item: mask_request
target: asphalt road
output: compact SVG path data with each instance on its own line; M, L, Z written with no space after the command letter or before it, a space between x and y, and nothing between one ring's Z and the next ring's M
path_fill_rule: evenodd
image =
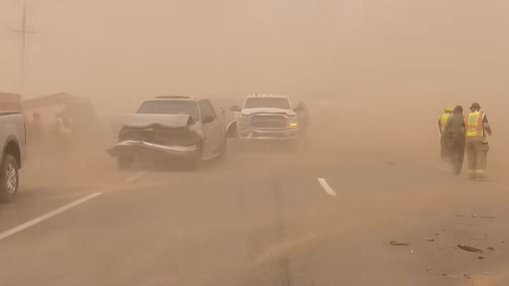
M242 152L233 149L224 161L210 163L198 172L188 172L175 170L118 172L112 170L107 181L87 184L80 188L47 186L42 183L25 187L15 203L0 206L0 285L18 286L35 285L69 286L86 285L266 285L274 286L349 285L498 285L509 269L509 235L507 231L509 187L501 178L485 182L471 182L462 177L455 177L437 162L424 154L383 151L349 151L314 145L295 154L283 151L271 152L264 151ZM481 248L483 253L468 253L457 248L459 242ZM409 245L390 245L391 240ZM15 232L20 225L27 227Z

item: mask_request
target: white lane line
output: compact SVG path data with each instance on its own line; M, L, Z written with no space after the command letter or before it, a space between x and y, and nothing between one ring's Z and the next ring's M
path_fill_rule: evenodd
M126 179L126 182L132 182L138 179L147 174L147 172L145 171L143 172L141 172L137 173L130 177Z
M331 188L327 181L323 178L317 178L318 182L321 186L322 188L328 195L333 196L337 196L336 192Z
M50 218L62 213L68 210L86 202L103 194L99 192L97 192L92 194L61 207L41 216L20 225L4 232L0 233L0 241L5 239L37 224L49 219Z

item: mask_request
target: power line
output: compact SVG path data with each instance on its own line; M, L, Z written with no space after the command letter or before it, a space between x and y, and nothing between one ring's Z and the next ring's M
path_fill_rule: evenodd
M22 5L22 17L21 28L17 30L12 30L12 32L17 33L21 35L21 42L20 65L20 94L23 95L25 90L24 86L25 86L26 55L27 45L27 38L29 34L34 34L36 33L28 28L27 23L28 18L27 11L27 0L23 0Z

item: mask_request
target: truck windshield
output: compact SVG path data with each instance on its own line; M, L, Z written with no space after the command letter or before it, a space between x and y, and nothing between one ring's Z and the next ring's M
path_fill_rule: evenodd
M248 98L245 103L244 109L245 108L275 108L286 109L290 109L289 101L285 98Z
M190 115L196 121L198 121L198 108L196 103L192 101L145 101L141 106L138 111L138 113L143 114L186 114Z

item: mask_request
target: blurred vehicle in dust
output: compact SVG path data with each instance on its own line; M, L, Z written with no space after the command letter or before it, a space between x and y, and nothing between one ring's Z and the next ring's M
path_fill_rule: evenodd
M229 124L228 129L229 136L239 138L241 143L249 141L283 141L295 146L300 138L304 135L307 129L308 121L308 114L304 104L300 103L293 109L292 104L288 97L281 95L256 94L247 97L244 101L241 107L237 106L232 106L231 111L235 112L234 121Z
M13 201L19 189L19 169L21 168L25 155L26 134L24 117L21 111L18 95L1 93L0 96L0 181L0 201L5 202Z
M192 168L196 168L202 160L209 160L222 155L226 150L226 138L224 112L217 113L214 107L208 99L200 99L178 96L162 96L144 102L136 113L128 115L123 122L118 138L118 144L109 150L110 154L118 159L118 167L122 170L129 169L137 162L143 160L147 161L170 160L186 162Z

